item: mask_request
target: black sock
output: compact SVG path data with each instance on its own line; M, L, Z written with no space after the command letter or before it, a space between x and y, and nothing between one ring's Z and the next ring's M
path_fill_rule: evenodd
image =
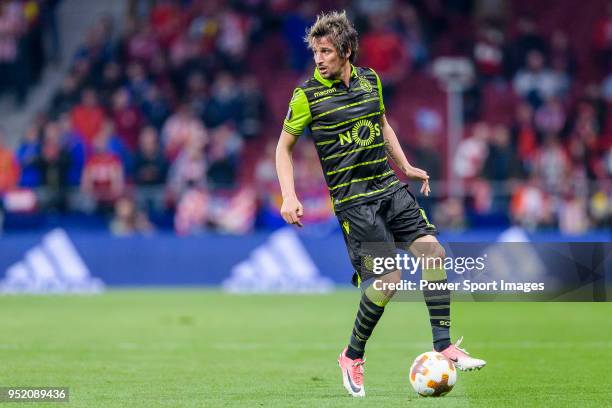
M346 354L347 357L354 360L355 359L363 358L366 343L384 311L384 307L379 306L372 302L365 294L362 294L353 330L350 339L349 345Z
M432 290L424 289L423 293L427 307L429 312L431 328L432 328L433 342L434 349L439 352L445 349L451 344L450 339L450 292L448 289L442 290ZM446 279L435 282L446 283Z

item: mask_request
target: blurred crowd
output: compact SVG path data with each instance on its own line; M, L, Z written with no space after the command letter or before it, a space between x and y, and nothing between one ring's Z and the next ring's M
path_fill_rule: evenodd
M132 0L124 25L103 16L88 32L81 47L72 57L70 70L45 112L40 113L24 131L16 151L8 148L0 131L0 187L6 212L71 214L77 211L109 218L113 233L149 232L157 228L173 228L181 235L212 228L236 233L278 225L280 200L274 166L274 147L283 119L270 108L276 99L286 106L291 90L269 84L283 84L282 79L309 75L312 69L311 56L301 39L321 8L315 2L247 0L228 2L204 0ZM576 22L590 27L592 38L587 50L592 66L587 67L577 53L564 26L543 34L534 15L510 15L510 1L442 1L359 0L335 5L347 9L360 34L359 65L372 67L381 75L389 119L411 136L401 139L412 162L428 171L434 182L434 197L422 202L442 229L517 223L531 228L551 227L572 233L610 226L612 207L612 117L607 107L612 100L612 5L598 22ZM438 55L469 56L476 75L464 93L465 136L448 164L445 153L445 106L434 106L415 93L410 115L395 114L410 96L411 83L432 77L430 66ZM296 183L311 221L324 221L333 216L316 154L307 140L301 140L296 153ZM40 2L3 1L0 17L0 33L4 33L13 6ZM461 196L452 195L445 183L448 166L461 178ZM491 112L492 97L511 101L510 107ZM6 42L0 35L0 60Z
M121 32L115 30L116 23L105 16L88 32L83 44L72 57L72 67L52 99L47 111L40 114L25 131L15 153L2 148L0 164L4 170L0 182L0 192L15 189L38 189L44 193L37 197L35 210L58 212L82 211L115 216L114 230L119 231L124 218L141 218L149 213L170 214L178 231L186 233L204 226L210 211L209 192L237 188L237 173L244 142L258 136L264 113L263 98L256 79L248 73L244 60L251 26L248 16L229 7L209 2L193 2L187 5L171 1L160 1L149 4L142 16L141 2L136 2ZM28 200L8 200L22 204L28 209ZM150 230L151 223L133 223L146 226ZM125 216L130 211L141 215ZM196 220L194 225L183 220Z

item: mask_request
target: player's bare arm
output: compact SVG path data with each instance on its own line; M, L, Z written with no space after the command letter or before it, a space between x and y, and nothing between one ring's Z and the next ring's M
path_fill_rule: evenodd
M394 131L387 120L385 115L383 114L381 119L382 125L382 131L387 154L407 177L414 179L421 180L422 184L420 192L426 196L430 194L429 177L426 171L415 167L410 164L405 155Z
M276 150L276 168L282 194L283 201L281 208L281 217L288 223L302 227L301 218L303 215L303 207L301 203L298 199L295 190L292 155L292 151L298 138L283 130L281 133Z

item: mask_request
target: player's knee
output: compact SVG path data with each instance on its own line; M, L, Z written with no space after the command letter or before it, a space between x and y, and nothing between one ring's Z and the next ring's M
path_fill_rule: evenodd
M383 290L385 297L392 298L396 291L395 287L397 287L401 280L401 273L398 271L394 271L396 272L389 273L383 276L382 279L386 284Z
M396 292L396 288L401 280L401 274L398 270L394 272L388 273L376 279L376 280L369 290L369 296L372 300L376 299L379 300L385 304L393 297Z
M396 284L400 282L401 280L401 273L398 271L393 271L395 272L388 273L382 276L381 279L382 280L387 283L391 283Z
M444 268L444 259L446 255L443 247L439 243L435 243L430 246L430 250L427 255L425 267L423 269L422 279L429 281L438 281L443 280L447 278L446 272Z

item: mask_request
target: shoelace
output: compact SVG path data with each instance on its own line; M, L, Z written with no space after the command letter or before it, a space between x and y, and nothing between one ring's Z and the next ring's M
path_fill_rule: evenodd
M355 381L359 384L363 384L363 375L364 371L363 367L365 363L365 359L361 360L363 361L357 361L352 364L353 369L355 370L352 370Z
M455 347L456 348L467 355L469 355L469 351L468 353L465 349L459 347L461 343L463 340L463 336L461 336L454 345Z

